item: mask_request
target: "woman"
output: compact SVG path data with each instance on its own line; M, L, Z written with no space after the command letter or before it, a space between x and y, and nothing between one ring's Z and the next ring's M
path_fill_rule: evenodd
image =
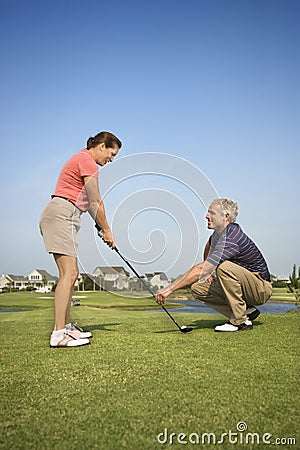
M104 131L88 139L86 148L73 156L64 166L59 176L55 191L43 212L40 221L40 228L47 252L52 253L59 270L59 280L55 291L54 302L55 321L53 332L50 339L50 347L71 347L87 345L92 334L88 332L84 333L82 329L70 323L70 308L74 285L78 277L77 250L77 234L80 228L82 213L88 211L92 217L102 230L101 235L104 242L112 248L115 247L113 234L107 222L104 205L99 192L98 179L98 165L103 166L114 159L122 145L121 141L111 133Z

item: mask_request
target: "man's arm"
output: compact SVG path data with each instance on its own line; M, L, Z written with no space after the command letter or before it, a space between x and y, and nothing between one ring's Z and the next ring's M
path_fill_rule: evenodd
M160 304L164 304L166 299L175 291L184 287L188 286L197 281L203 282L207 282L211 283L213 281L211 276L216 267L216 266L206 261L210 248L210 244L208 241L204 250L204 261L194 266L190 269L181 277L177 279L172 283L165 288L158 291L156 295L156 301Z
M88 198L89 198L90 206L88 211L91 216L100 227L102 231L101 238L102 236L103 241L111 247L114 248L115 246L114 238L107 221L105 211L104 205L99 191L98 178L91 176L85 176L84 179L85 187Z
M210 250L211 244L210 246L210 241L208 241L205 246L204 250L204 254L203 256L204 262L207 258Z
M210 240L206 243L204 250L204 256L203 254L204 261L206 261L210 251L211 247ZM212 273L214 269L211 270L211 275L206 278L205 281L205 282L210 284L214 282L215 280L215 279Z
M194 266L190 269L182 276L174 281L174 282L170 284L165 288L158 291L156 295L156 302L160 304L164 304L165 300L175 291L186 286L190 285L198 280L202 270L204 263L204 261Z

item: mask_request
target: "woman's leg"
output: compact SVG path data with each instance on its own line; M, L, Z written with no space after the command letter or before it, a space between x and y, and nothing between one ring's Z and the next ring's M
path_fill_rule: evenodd
M66 323L69 323L70 304L72 296L74 284L78 276L78 271L77 258L69 256L57 254L53 254L54 258L59 270L59 280L55 292L54 301L55 319L54 330L61 330L65 328Z
M67 308L66 315L66 319L65 323L68 324L71 322L70 316L71 306L72 296L73 298L74 285L71 290L70 296Z

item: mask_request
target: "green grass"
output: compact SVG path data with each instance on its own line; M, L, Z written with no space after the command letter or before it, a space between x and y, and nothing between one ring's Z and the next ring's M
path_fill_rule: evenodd
M299 448L299 365L298 361L299 313L294 312L278 315L260 315L252 332L226 334L214 333L213 326L224 321L221 315L174 314L178 322L196 328L191 334L179 333L165 314L119 309L101 309L86 306L72 307L73 318L94 334L91 346L74 349L49 349L49 340L53 321L52 299L40 299L38 294L0 294L0 305L3 310L12 304L16 309L33 309L26 312L0 314L1 328L1 420L0 447L4 449L59 449L152 450L167 448L267 448L267 445L232 445L225 438L225 443L213 445L158 444L156 436L167 428L168 432L189 434L215 433L218 439L225 432L235 432L237 423L244 420L248 426L247 432L269 433L276 437L295 437L298 445L284 445L285 448ZM92 294L81 300L87 304L103 303L107 306L132 306L132 300L101 293Z
M270 301L290 302L293 303L297 304L300 303L296 301L294 294L290 292L285 288L273 288L273 292Z
M102 292L96 291L94 292L75 292L73 297L74 299L79 298L82 306L91 306L105 308L114 308L139 309L152 308L159 309L159 307L153 298L127 298L107 292ZM44 294L25 292L15 292L17 293L4 294L0 295L0 309L20 309L29 310L48 307L51 308L53 303L53 293L48 294Z

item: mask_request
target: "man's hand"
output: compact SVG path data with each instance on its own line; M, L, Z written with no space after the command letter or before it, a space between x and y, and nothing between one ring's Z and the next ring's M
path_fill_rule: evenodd
M212 275L208 277L204 282L212 285L215 284L217 280L215 276L213 275Z
M163 289L158 290L155 296L156 302L161 305L163 305L165 302L166 298L170 296L171 295L173 291L168 287L167 287Z

